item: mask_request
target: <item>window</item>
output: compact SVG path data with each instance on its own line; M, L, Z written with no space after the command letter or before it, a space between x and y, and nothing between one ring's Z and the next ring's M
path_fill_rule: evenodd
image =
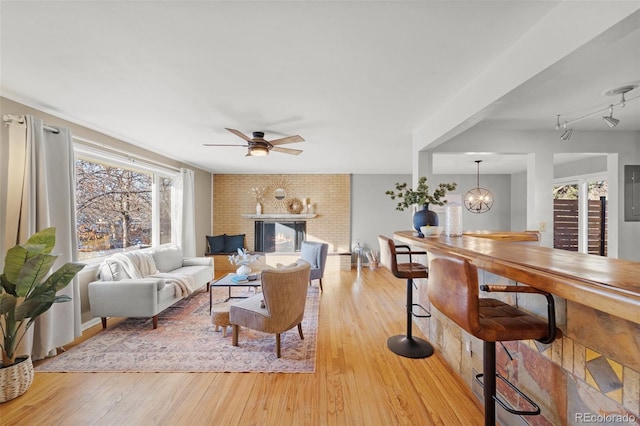
M76 213L79 257L81 261L129 249L174 242L173 221L175 216L174 189L176 174L170 171L163 170L146 165L134 164L108 155L78 149L76 161Z
M607 181L601 176L587 176L586 177L556 181L554 188L554 248L606 256L607 252Z

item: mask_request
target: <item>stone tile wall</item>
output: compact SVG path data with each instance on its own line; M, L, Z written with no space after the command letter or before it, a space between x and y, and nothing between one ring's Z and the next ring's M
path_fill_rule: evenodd
M509 355L498 343L496 349L498 371L511 380L541 407L542 415L516 418L502 409L498 409L500 424L560 425L597 424L640 424L640 325L570 302L555 298L558 323L564 335L551 344L545 345L533 340L512 342L504 342ZM423 333L482 401L482 391L474 376L482 371L482 341L470 335L430 305L427 294L428 280L420 280L415 302L430 307L432 318L414 320ZM481 271L478 278L484 282L517 285L512 281ZM531 308L533 303L529 298L524 304L517 299L506 302ZM545 318L546 303L544 299L534 311L542 311ZM512 401L517 399L506 389L498 389ZM514 298L510 293L506 298Z

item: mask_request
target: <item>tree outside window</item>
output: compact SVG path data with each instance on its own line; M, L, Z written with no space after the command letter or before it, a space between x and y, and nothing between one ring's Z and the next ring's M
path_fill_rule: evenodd
M81 260L104 255L136 246L141 247L152 245L154 237L154 224L157 224L158 232L156 236L158 244L170 243L172 239L172 216L174 179L170 177L94 159L78 158L76 162L76 208L78 241ZM154 201L158 202L155 210ZM154 189L158 190L154 197Z

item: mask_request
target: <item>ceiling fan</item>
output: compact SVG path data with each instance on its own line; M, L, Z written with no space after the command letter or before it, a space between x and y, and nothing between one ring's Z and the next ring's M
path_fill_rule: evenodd
M248 142L244 145L218 144L202 144L205 146L232 146L247 147L248 149L246 156L267 156L271 150L293 155L298 155L302 152L302 150L280 147L279 145L305 141L302 137L298 135L290 136L270 141L264 140L264 132L256 131L252 133L253 138L250 138L238 130L227 128L225 129Z

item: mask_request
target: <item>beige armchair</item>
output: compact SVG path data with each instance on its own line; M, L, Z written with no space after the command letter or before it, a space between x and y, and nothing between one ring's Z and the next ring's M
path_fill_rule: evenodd
M301 326L305 307L310 271L310 264L304 263L294 267L279 269L271 269L263 271L261 277L262 293L232 304L229 311L229 321L233 329L232 344L238 347L238 334L241 326L268 333L276 333L276 349L277 357L281 358L280 334L292 328L297 325L300 338L304 339Z

